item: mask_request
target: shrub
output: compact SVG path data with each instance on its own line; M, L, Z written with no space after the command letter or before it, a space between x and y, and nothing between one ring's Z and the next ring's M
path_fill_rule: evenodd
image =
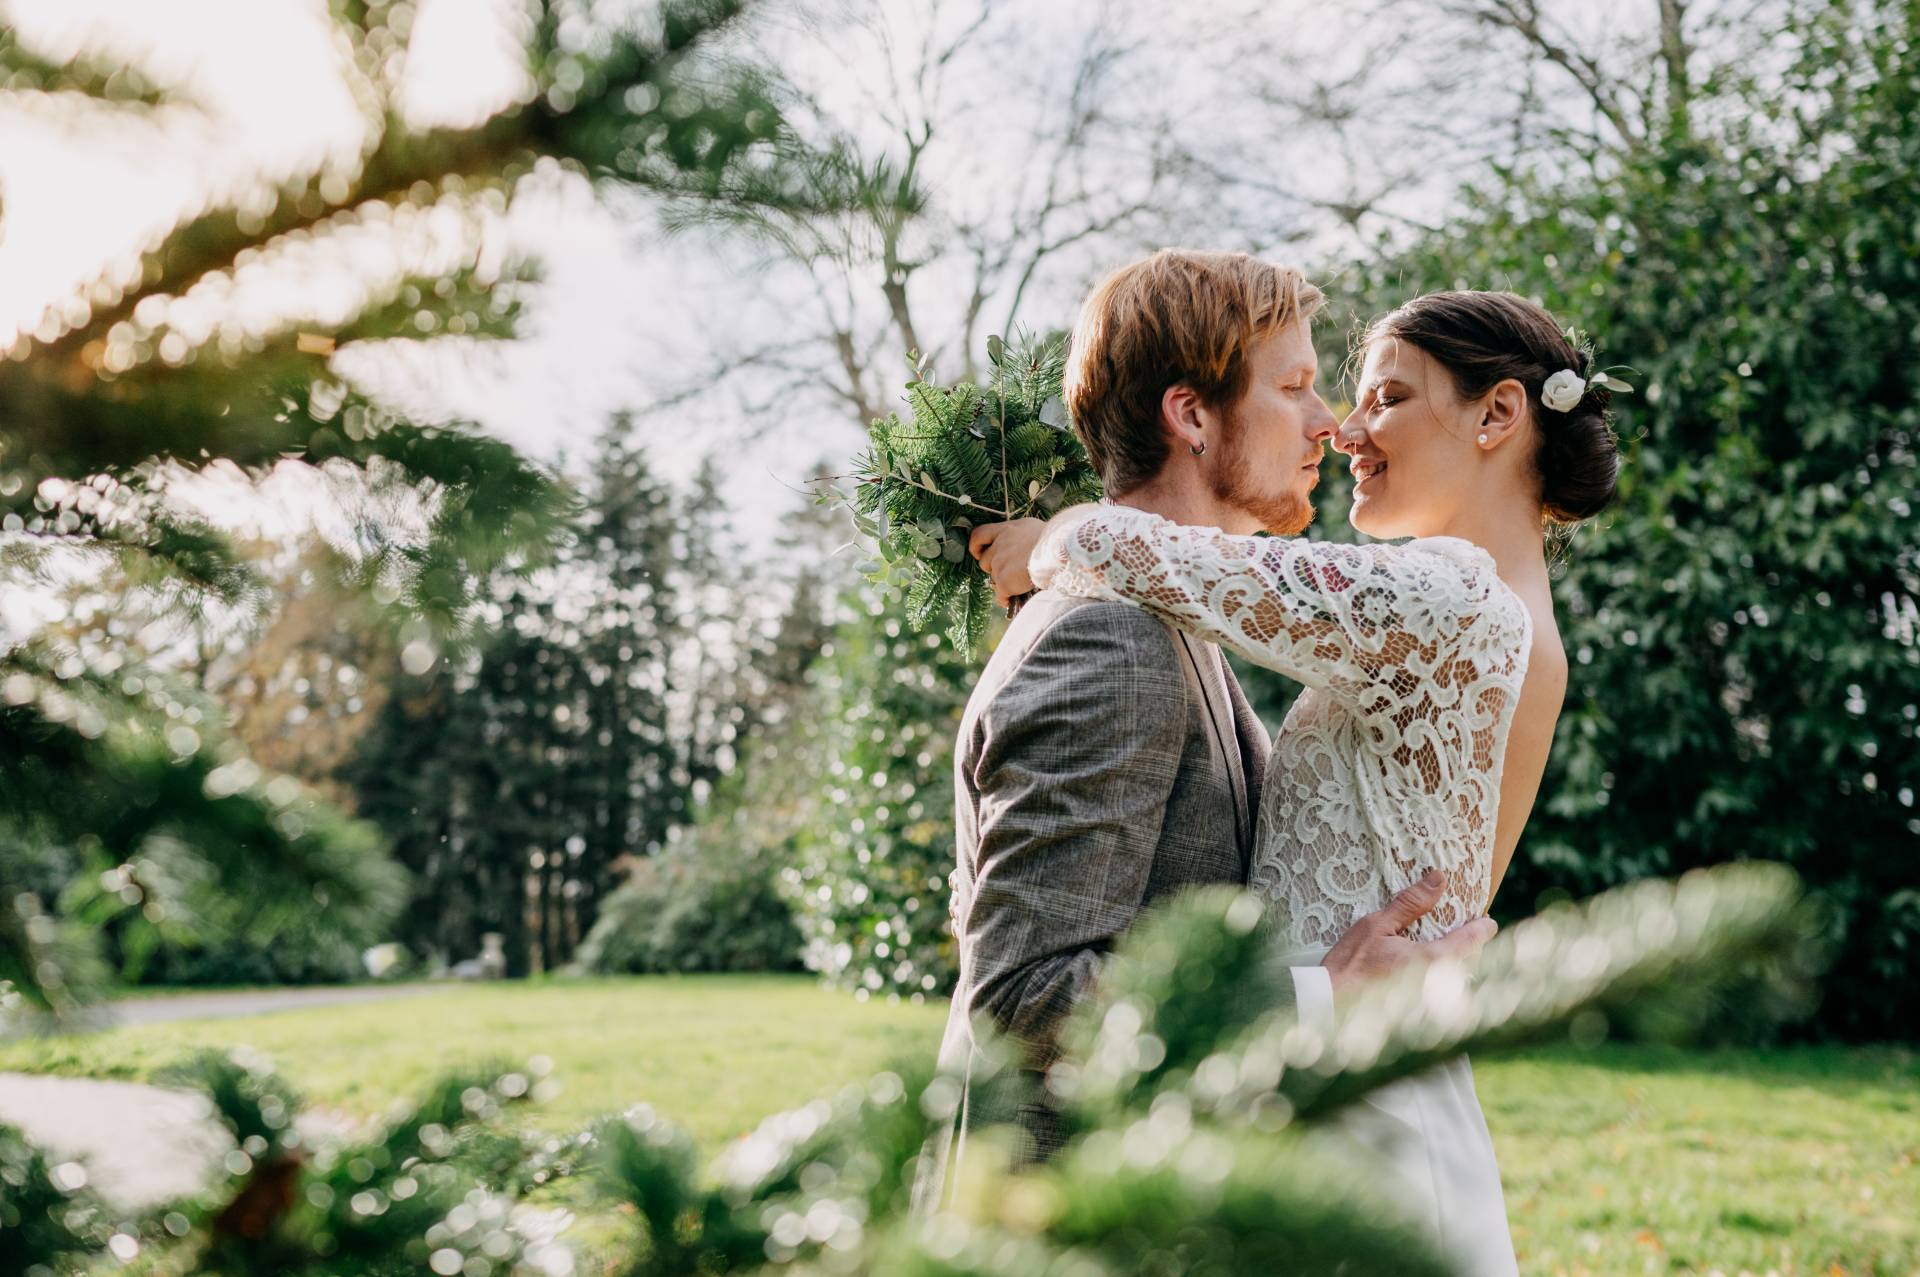
M894 995L918 999L946 993L957 973L957 952L948 925L948 875L954 866L952 753L960 716L977 671L936 633L911 634L873 598L839 628L812 673L827 779L782 879L793 896L806 944L806 964L836 986L855 988L859 996Z
M606 974L678 972L774 971L798 969L802 942L790 907L778 890L773 858L767 853L728 842L714 830L697 830L688 838L636 864L627 880L603 902L597 921L578 949L573 966L582 971Z
M343 983L366 977L358 946L346 937L304 929L265 946L225 943L200 948L162 947L141 974L141 984L185 986L206 985Z

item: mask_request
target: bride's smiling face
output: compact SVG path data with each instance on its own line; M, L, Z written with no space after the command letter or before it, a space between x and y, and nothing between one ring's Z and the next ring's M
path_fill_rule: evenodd
M1372 342L1366 350L1355 405L1334 436L1333 447L1350 458L1349 468L1356 480L1350 519L1357 531L1384 539L1439 534L1473 496L1483 450L1474 438L1486 406L1479 401L1462 402L1447 370L1418 346L1386 336Z

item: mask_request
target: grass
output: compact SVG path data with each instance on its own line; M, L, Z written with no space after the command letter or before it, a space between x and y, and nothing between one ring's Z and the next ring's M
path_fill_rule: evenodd
M526 984L466 985L388 1001L285 1011L246 1019L182 1020L69 1037L22 1040L0 1046L0 1069L144 1081L197 1048L243 1044L263 1052L312 1102L356 1116L377 1114L395 1100L421 1092L438 1073L456 1064L494 1059L522 1062L539 1053L552 1058L561 1093L537 1111L541 1127L574 1129L593 1117L643 1100L685 1127L707 1151L752 1128L760 1118L811 1099L825 1088L872 1073L894 1060L928 1057L944 1023L945 1005L903 1006L861 1003L797 976L741 977L687 976L621 980L557 980Z
M1920 1273L1920 1067L1912 1052L1895 1049L1802 1048L1789 1050L1691 1052L1619 1046L1590 1050L1555 1049L1475 1065L1477 1084L1499 1154L1522 1272L1578 1274L1687 1273L1871 1274L1907 1277Z
M1698 1052L1607 1046L1543 1050L1475 1064L1478 1086L1499 1151L1521 1269L1526 1274L1751 1274L1911 1277L1920 1270L1920 1067L1913 1053L1890 1048ZM466 987L388 1002L292 1011L242 1020L185 1021L0 1045L0 1068L142 1080L193 1049L244 1043L268 1053L316 1103L355 1115L375 1113L461 1060L548 1055L565 1089L542 1111L541 1125L561 1130L643 1098L690 1130L709 1153L765 1116L901 1059L927 1059L937 1045L945 1007L859 1003L797 977L682 977Z

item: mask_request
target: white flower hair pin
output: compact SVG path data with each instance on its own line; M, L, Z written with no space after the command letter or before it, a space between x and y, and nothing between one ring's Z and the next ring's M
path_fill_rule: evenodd
M1633 387L1619 377L1611 375L1616 369L1594 371L1586 378L1572 369L1563 369L1551 375L1542 386L1541 401L1551 411L1566 412L1577 406L1586 395L1590 387L1604 389L1614 393L1633 393ZM1594 362L1594 348L1591 341L1570 327L1565 334L1570 344L1575 347L1583 364L1591 370Z
M1587 381L1571 369L1563 369L1550 376L1543 385L1541 396L1543 404L1552 411L1565 412L1576 406L1585 395Z

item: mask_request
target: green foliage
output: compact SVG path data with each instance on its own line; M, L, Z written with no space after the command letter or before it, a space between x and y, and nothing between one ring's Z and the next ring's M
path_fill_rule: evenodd
M348 983L367 977L363 954L387 934L385 927L345 929L323 913L292 919L265 945L244 939L213 943L171 944L163 938L137 979L142 986L186 986L291 985Z
M830 1198L878 1217L907 1209L915 1161L921 1151L926 1126L922 1100L931 1077L922 1069L903 1075L887 1070L796 1110L767 1119L748 1137L731 1146L715 1166L729 1199L738 1203L783 1199L802 1216L816 1202Z
M485 932L503 935L510 974L521 974L529 967L526 910L511 905L524 894L528 848L518 841L524 826L513 756L494 752L492 742L529 727L524 717L511 714L515 703L465 691L463 673L483 687L503 659L515 632L509 628L469 659L475 672L438 668L423 677L397 679L391 697L339 777L354 791L361 815L391 838L395 857L412 875L413 890L392 934L416 953L454 961L479 953ZM499 821L477 818L480 812L505 816ZM542 772L525 778L537 784Z
M827 1249L843 1253L860 1240L865 1222L903 1220L909 1212L918 1159L928 1135L926 1072L883 1072L802 1107L770 1117L716 1158L703 1184L691 1140L644 1105L595 1128L604 1188L614 1201L634 1206L646 1225L638 1261L626 1271L634 1275L748 1270L770 1261L774 1266L804 1265Z
M185 1200L162 1203L139 1217L117 1221L89 1192L57 1184L62 1174L79 1183L74 1167L50 1173L38 1151L9 1129L0 1130L0 1258L7 1272L49 1276L95 1270L112 1235L152 1273L200 1273L210 1277L376 1277L426 1271L452 1271L479 1258L500 1274L552 1273L551 1249L509 1229L509 1211L529 1181L530 1149L503 1123L506 1111L531 1097L538 1079L531 1071L502 1067L461 1070L442 1077L417 1106L407 1106L364 1138L313 1148L296 1127L301 1100L262 1060L209 1051L175 1068L170 1079L203 1092L234 1143L211 1184Z
M950 988L958 960L946 920L947 876L952 866L952 746L975 671L956 649L933 634L911 635L871 597L837 630L811 673L816 697L812 712L824 735L819 751L828 771L811 819L784 874L806 942L805 961L830 981L867 995L931 996Z
M1505 930L1485 950L1469 979L1464 967L1421 969L1370 986L1345 1006L1332 1037L1300 1032L1290 1012L1274 1013L1274 988L1288 978L1259 908L1245 895L1224 889L1191 893L1124 940L1102 982L1100 998L1078 1011L1064 1038L1076 1065L1056 1080L1080 1129L1095 1129L1177 1094L1191 1110L1262 1129L1324 1117L1376 1087L1470 1048L1480 1054L1537 1042L1558 1030L1590 1043L1611 1035L1670 1043L1695 1036L1719 997L1754 998L1766 990L1773 1011L1783 1014L1808 987L1820 960L1815 925L1794 874L1779 865L1759 862L1698 870L1675 882L1651 880L1616 889L1577 907L1563 905Z
M1338 1157L1316 1135L1328 1118L1377 1087L1465 1049L1479 1056L1590 1030L1593 1017L1654 1026L1665 1036L1697 1022L1698 991L1738 983L1738 959L1755 952L1794 953L1807 941L1795 879L1773 865L1709 870L1675 884L1643 883L1513 930L1490 946L1475 983L1461 967L1438 967L1367 990L1347 1004L1330 1038L1278 1011L1271 1000L1277 956L1244 896L1203 892L1162 911L1122 941L1099 1003L1086 1009L1054 1085L1072 1104L1077 1136L1056 1161L1014 1173L995 1160L995 1132L974 1132L950 1206L926 1219L911 1212L926 1142L957 1101L956 1079L890 1071L769 1119L702 1170L692 1140L645 1105L601 1121L536 1158L500 1122L503 1109L532 1090L533 1073L490 1068L444 1078L420 1105L343 1147L308 1148L293 1121L299 1100L272 1074L250 1059L208 1055L188 1068L240 1145L221 1178L163 1228L149 1220L125 1224L179 1270L239 1274L379 1274L456 1268L482 1254L503 1274L571 1267L507 1227L510 1206L533 1186L588 1165L621 1227L620 1254L596 1256L597 1271L659 1277L775 1270L804 1274L992 1274L1328 1271L1441 1274L1453 1269L1371 1184L1365 1162ZM32 1161L0 1144L0 1171ZM36 1244L72 1250L75 1236L56 1232Z
M1372 1203L1359 1178L1305 1165L1294 1144L1194 1129L1176 1119L1146 1138L1127 1133L1137 1153L1121 1156L1119 1130L1103 1131L1040 1173L998 1175L980 1185L985 1198L928 1226L909 1217L914 1182L941 1081L882 1072L865 1084L775 1117L715 1161L713 1189L699 1184L690 1143L646 1108L599 1130L607 1182L616 1201L633 1203L647 1226L633 1277L775 1268L796 1272L969 1273L1007 1277L1056 1273L1069 1255L1079 1273L1296 1271L1300 1262L1360 1273L1449 1273L1414 1231Z
M482 1256L511 1273L524 1253L524 1240L507 1229L512 1170L528 1156L523 1144L500 1124L504 1110L530 1096L535 1081L527 1072L503 1067L460 1071L442 1078L419 1104L395 1115L370 1138L311 1150L295 1126L299 1098L259 1060L210 1052L181 1067L176 1078L206 1092L240 1150L225 1163L226 1176L178 1210L186 1228L169 1230L191 1271L212 1274L382 1274L418 1270L441 1252L453 1251L460 1262Z
M1834 0L1797 10L1784 33L1792 54L1782 82L1734 76L1702 89L1724 108L1691 116L1724 124L1617 156L1555 184L1516 183L1478 199L1460 222L1354 271L1360 309L1379 310L1429 288L1500 287L1530 295L1597 338L1607 358L1633 366L1641 393L1615 404L1627 452L1618 508L1572 538L1556 587L1572 682L1538 807L1497 906L1503 917L1531 913L1537 900L1730 859L1757 857L1793 864L1827 901L1837 957L1818 1027L1855 1038L1911 1037L1920 1018L1920 929L1909 849L1920 834L1913 777L1920 776L1920 567L1912 502L1920 490L1919 239L1909 196L1920 182L1920 89L1910 65L1920 14L1908 0Z
M698 1155L690 1139L643 1104L597 1125L593 1132L604 1193L635 1210L645 1229L637 1258L621 1271L632 1277L651 1277L655 1274L721 1273L754 1268L763 1250L766 1233L698 1184Z
M62 1009L87 991L90 975L97 977L101 932L110 933L125 978L134 978L162 941L188 947L219 936L264 949L290 930L354 942L375 934L398 907L403 881L374 830L319 803L291 779L266 776L227 740L218 708L164 673L130 666L111 671L90 667L73 652L36 644L9 654L0 725L0 866L23 890L7 903L17 923L0 921L0 937L12 933L14 944L0 944L0 978L40 1004Z
M60 1277L83 1270L91 1257L103 1251L118 1227L114 1214L85 1186L84 1178L70 1166L56 1170L37 1147L12 1126L0 1125L0 1271L25 1277Z
M776 971L798 968L802 941L791 906L778 887L778 866L763 849L723 842L724 829L696 828L686 839L634 865L626 881L606 899L592 928L576 952L574 964L581 971L601 974L681 972Z
M1223 1277L1250 1272L1325 1272L1442 1277L1455 1271L1413 1227L1375 1200L1378 1190L1355 1170L1327 1164L1292 1141L1191 1128L1176 1105L1166 1105L1138 1142L1149 1148L1145 1156L1128 1156L1122 1145L1134 1132L1105 1131L1078 1146L1052 1176L1057 1211L1046 1231L1053 1244L1098 1256L1112 1274L1157 1271Z
M946 388L917 378L907 385L908 417L893 414L871 425L869 450L857 458L849 502L858 528L875 541L886 566L873 579L903 591L904 617L915 630L946 620L949 640L966 656L977 652L985 635L992 595L990 581L966 549L972 529L982 523L1048 515L1065 505L1093 499L1101 492L1090 462L1070 428L1060 396L1065 359L1065 337L1022 337L1010 346L995 338L989 344L991 371L985 386L963 383Z

